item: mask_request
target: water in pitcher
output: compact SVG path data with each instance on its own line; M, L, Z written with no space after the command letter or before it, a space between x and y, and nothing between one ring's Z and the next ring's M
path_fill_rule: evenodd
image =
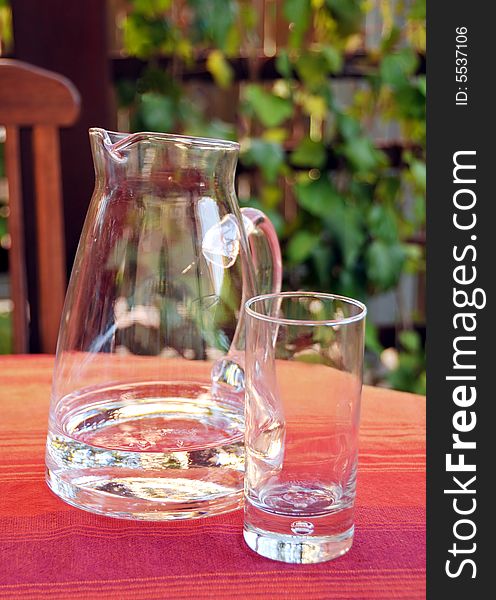
M210 385L184 382L139 382L141 383L91 388L65 398L58 403L57 413L53 415L47 447L47 464L50 484L58 494L77 505L112 516L147 519L158 519L164 513L168 519L200 516L208 509L223 512L220 504L228 499L232 510L232 496L240 495L243 484L243 403L239 395L213 397Z

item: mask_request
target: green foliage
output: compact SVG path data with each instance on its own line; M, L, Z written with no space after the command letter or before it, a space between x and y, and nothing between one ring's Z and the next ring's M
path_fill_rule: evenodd
M207 60L207 68L212 75L216 83L223 88L227 88L232 83L233 77L233 71L224 54L219 50L212 50L209 54Z
M307 259L311 256L312 252L319 242L318 236L306 230L301 230L294 234L289 242L287 249L287 255L291 264L298 264Z
M129 53L141 58L146 58L152 55L167 50L171 43L173 34L168 21L162 18L156 20L144 14L138 13L133 18L125 20L124 38L127 49Z
M361 0L282 0L282 13L289 29L287 48L278 48L274 64L281 78L270 85L253 82L240 85L240 127L206 117L206 108L197 98L192 102L180 76L196 56L206 57L206 65L216 85L232 96L236 91L230 58L238 55L241 44L248 57L257 55L257 13L249 0L187 0L186 16L178 20L171 0L131 0L132 8L123 27L127 53L149 60L138 82L120 81L117 87L121 105L130 108L133 129L160 130L234 139L241 135L241 165L258 173L249 204L263 209L274 222L280 237L292 287L327 290L363 298L396 288L402 272L416 273L424 268L424 249L408 240L425 226L425 77L418 75L419 53L425 51L425 0L396 4L395 12L403 10L404 27L396 27L390 3L381 3L384 13L383 39L379 47L369 52L369 74L347 107L338 101L333 76L342 72L344 55L356 46L368 5ZM423 352L411 331L400 334L401 352L397 369L388 376L390 384L402 389L421 390ZM378 119L398 123L409 148L402 152L403 170L394 169L365 126ZM298 208L293 218L284 220L280 211L284 190L289 187ZM374 327L367 324L367 348L377 355L382 349ZM293 141L293 117L303 120L308 128ZM157 67L156 57L165 54L172 58L166 71ZM409 188L414 201L405 207L405 189Z
M293 111L293 104L290 99L277 96L265 90L262 86L255 84L251 84L245 87L245 93L246 111L254 116L266 127L275 127L280 125L292 115Z
M10 354L12 351L12 343L11 339L12 335L12 324L11 313L7 312L0 312L0 354Z
M363 22L364 15L362 6L363 4L362 0L326 0L326 4L335 20L339 34L344 37L352 34L359 30Z
M395 369L388 374L388 381L392 388L410 391L420 394L426 394L426 383L425 360L424 352L419 334L415 331L411 330L400 331L399 338L400 346L403 350L399 355L398 364Z
M0 56L4 50L10 51L13 39L12 29L12 14L10 4L10 0L0 0Z
M221 0L187 0L188 4L192 10L194 14L192 32L194 41L206 43L222 50L226 50L229 39L229 34L234 26L238 7L238 3L236 2Z
M290 161L292 165L302 167L310 167L321 168L325 165L326 159L326 150L325 145L321 142L317 142L313 141L309 138L303 138L302 140L291 154Z
M147 92L141 96L141 116L143 123L145 129L149 131L171 131L174 122L173 115L173 102L171 98L154 92Z
M281 145L276 142L255 138L250 140L248 147L242 157L244 164L248 166L258 166L265 178L267 182L271 183L275 182L284 162L284 153Z
M284 15L292 27L290 32L289 43L291 47L297 47L302 43L303 37L310 24L311 14L311 0L287 0L284 2L283 11Z
M368 275L375 286L380 291L384 291L389 289L396 284L402 271L406 256L401 243L397 242L387 243L377 238L367 247L365 256Z

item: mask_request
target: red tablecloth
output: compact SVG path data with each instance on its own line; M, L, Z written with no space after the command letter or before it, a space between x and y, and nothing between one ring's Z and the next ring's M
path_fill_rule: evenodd
M364 387L363 398L355 542L347 555L331 562L307 566L287 565L259 557L247 549L241 537L242 516L240 511L223 516L186 522L158 523L123 521L98 516L72 508L53 495L44 484L44 448L53 358L44 356L0 357L0 598L34 600L49 598L62 600L104 598L120 600L135 599L213 600L263 598L278 600L357 599L425 599L425 399L418 396Z

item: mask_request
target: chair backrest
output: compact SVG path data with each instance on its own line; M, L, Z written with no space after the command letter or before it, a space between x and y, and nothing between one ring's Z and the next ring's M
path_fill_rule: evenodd
M41 351L50 353L55 350L60 317L65 294L66 274L59 144L59 128L73 124L78 117L80 104L79 95L72 83L60 75L11 59L0 59L0 124L6 128L5 163L9 194L9 231L11 238L9 265L11 284L11 294L14 305L13 314L14 352L25 352L28 348L28 309L24 239L24 225L21 181L19 131L20 126L32 128L36 217L38 297Z

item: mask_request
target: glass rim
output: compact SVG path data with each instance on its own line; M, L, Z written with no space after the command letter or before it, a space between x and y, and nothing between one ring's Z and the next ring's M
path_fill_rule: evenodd
M132 132L120 132L109 130L99 127L90 127L88 131L90 135L99 135L110 140L111 144L115 149L119 149L123 146L127 146L132 141L141 141L146 139L181 143L193 148L194 147L232 151L239 151L240 146L238 142L223 139L198 136L194 136L171 133L153 132L146 131Z
M333 326L344 325L357 322L363 320L367 313L367 307L361 302L353 298L336 294L322 292L300 291L290 291L258 295L251 298L245 302L245 311L252 317L256 319L271 323L297 326ZM312 297L318 300L338 300L352 305L360 309L360 312L352 316L335 319L314 320L310 319L291 319L280 317L275 317L264 314L253 309L252 305L259 301L281 298L297 298L299 297Z

